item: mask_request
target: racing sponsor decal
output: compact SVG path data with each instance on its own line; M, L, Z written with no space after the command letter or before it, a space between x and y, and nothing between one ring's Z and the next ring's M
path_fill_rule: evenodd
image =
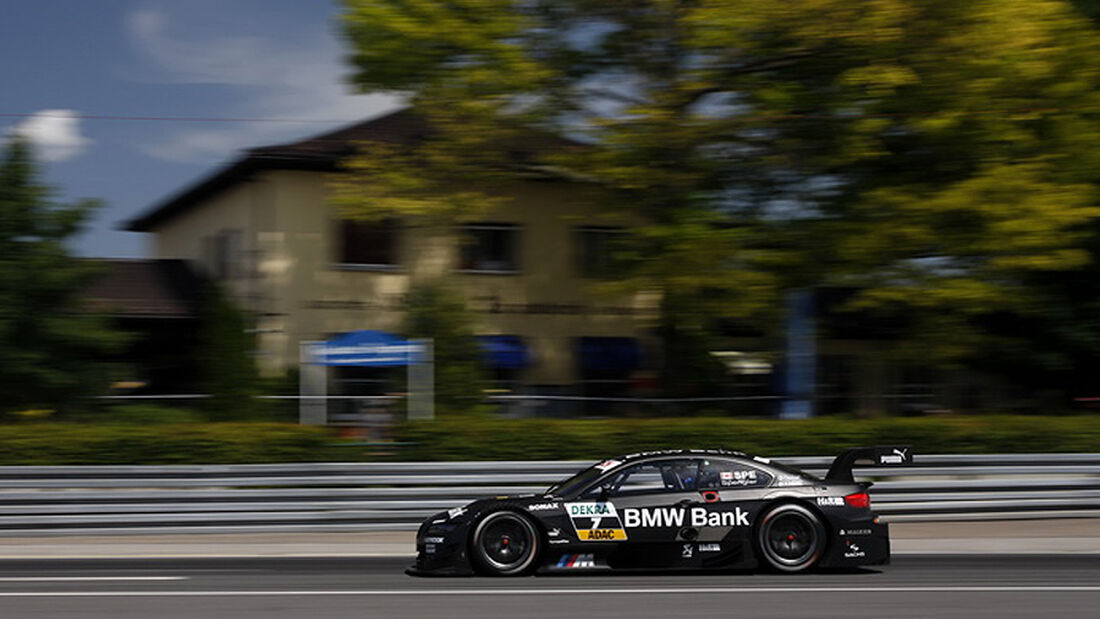
M725 526L726 527L749 526L748 513L737 507L732 511L718 511L712 512L703 507L693 507L687 510L675 507L667 508L627 508L623 510L623 525L628 528L638 527L643 528L682 527L686 525L694 527L708 526L713 527Z
M447 511L449 519L453 519L466 513L465 507L457 507L451 509Z
M839 529L839 535L844 536L868 536L872 533L871 529L867 528L861 528L857 529Z
M866 554L858 545L853 543L849 541L846 541L846 548L843 556L846 558L861 558L866 556Z
M725 471L720 472L720 484L725 487L754 485L757 481L757 471L750 469L741 469L743 470Z
M566 503L566 509L580 541L619 541L627 539L627 535L614 505L610 502L586 502L582 503Z
M816 501L818 506L832 506L843 507L845 504L843 497L817 497Z
M698 548L699 552L719 552L721 548L719 543L702 543L698 544Z
M753 460L766 464L770 464L770 459L759 456L755 456L754 455Z
M684 558L689 559L693 557L694 549L694 545L690 543L686 543L688 544L683 544L681 552L681 557Z
M774 481L774 486L779 487L785 487L805 485L805 481L801 478L796 476L780 476Z
M561 533L561 532L560 528L553 528L548 531L548 536L553 537L558 537Z
M570 543L568 539L560 538L556 538L558 539L552 539L547 542L551 545L555 545L566 544Z
M879 455L879 463L884 465L893 464L903 464L907 461L908 453L908 449L900 449L896 448L892 449L891 453Z
M549 503L542 503L532 504L526 508L530 511L539 511L554 510L560 508L560 503L551 502Z
M445 542L445 537L424 537L423 542L427 544L441 544Z
M563 554L556 567L564 569L589 568L595 568L594 553L588 553L584 554Z
M622 462L614 459L609 459L595 465L596 469L602 472L605 472L622 464Z

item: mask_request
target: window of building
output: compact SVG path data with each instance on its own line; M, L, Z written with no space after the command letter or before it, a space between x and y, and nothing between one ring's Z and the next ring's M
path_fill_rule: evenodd
M613 277L617 272L621 262L616 255L617 246L624 237L624 232L621 228L607 227L583 227L576 230L578 271L582 277L602 278Z
M244 257L243 234L241 230L227 229L210 236L202 237L202 261L211 277L217 280L233 279L242 276L244 272L242 261Z
M397 246L398 226L396 220L389 219L380 221L339 220L338 237L339 247L338 262L341 266L354 267L377 268L395 267L398 263Z
M466 225L462 230L464 238L461 244L460 269L465 271L511 273L519 271L518 256L518 245L519 227L512 224L487 223Z

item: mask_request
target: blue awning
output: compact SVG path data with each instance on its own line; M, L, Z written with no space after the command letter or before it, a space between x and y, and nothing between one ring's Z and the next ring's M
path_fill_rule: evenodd
M604 373L609 372L628 373L640 367L641 353L637 342L634 338L622 337L581 337L578 341L578 353L581 372L585 373L594 372Z
M495 369L521 369L530 365L530 356L522 338L514 335L489 335L476 337L478 345L481 350L483 359L486 365Z
M361 330L342 334L332 339L319 344L313 348L313 363L320 365L339 366L396 367L416 362L422 350L422 345L404 339L397 335L386 332L373 330Z

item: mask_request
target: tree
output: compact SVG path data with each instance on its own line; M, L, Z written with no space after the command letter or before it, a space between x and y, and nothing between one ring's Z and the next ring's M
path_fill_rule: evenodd
M211 397L203 403L210 418L219 421L247 419L258 415L261 407L255 397L258 393L259 379L254 354L256 350L255 335L249 331L247 318L215 283L209 283L203 289L199 351L201 391Z
M458 412L469 411L479 405L483 396L484 378L479 347L474 337L469 314L461 298L438 282L416 284L407 295L404 334L410 339L428 339L432 340L434 371L434 391L437 401L445 412Z
M35 408L70 411L86 405L86 397L105 390L109 376L102 360L125 341L111 328L105 318L83 309L81 295L95 267L71 257L65 243L79 232L99 203L91 200L64 205L50 200L50 190L37 183L35 166L27 143L16 137L7 143L0 164L0 408L10 411Z
M647 221L633 235L631 270L621 284L661 291L666 333L705 333L719 317L737 316L767 330L775 327L781 291L814 286L853 287L852 309L881 314L903 314L912 328L901 349L928 363L972 359L987 343L989 317L995 313L1040 316L1046 292L1033 284L1046 274L1077 271L1087 265L1086 232L1096 216L1097 73L1098 39L1085 18L1061 0L882 0L868 3L843 0L565 0L522 2L503 0L345 0L344 29L352 49L353 83L363 90L401 92L429 120L433 131L420 146L404 150L368 145L351 164L352 179L374 184L369 200L344 205L352 210L445 213L479 201L449 197L455 186L479 187L516 168L511 145L531 128L580 140L586 147L543 153L536 162L603 187L606 207Z

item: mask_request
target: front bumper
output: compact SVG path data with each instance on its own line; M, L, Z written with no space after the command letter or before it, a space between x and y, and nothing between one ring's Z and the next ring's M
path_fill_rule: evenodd
M468 550L466 542L468 523L449 521L442 522L438 516L446 516L446 512L429 519L418 530L416 541L417 556L415 564L406 570L407 575L472 575L474 571L468 557Z

